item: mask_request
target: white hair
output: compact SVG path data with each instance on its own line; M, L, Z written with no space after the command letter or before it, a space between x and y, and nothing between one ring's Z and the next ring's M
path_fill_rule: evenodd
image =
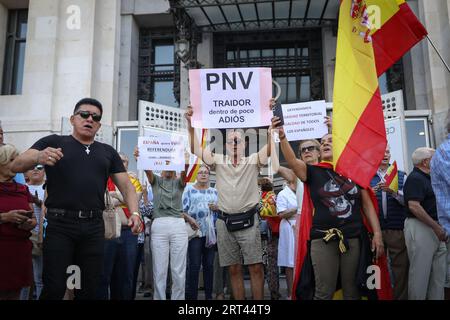
M412 161L414 166L416 166L420 164L423 160L430 159L434 154L435 150L431 148L425 147L418 147L412 154Z
M19 154L18 150L12 145L10 144L0 145L0 166L4 166L8 164L14 156L15 157L19 155Z

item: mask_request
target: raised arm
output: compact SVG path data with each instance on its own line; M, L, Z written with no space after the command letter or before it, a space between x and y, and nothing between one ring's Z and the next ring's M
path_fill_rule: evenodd
M279 129L279 134L280 144L281 150L290 168L294 173L301 181L305 182L307 178L307 168L306 163L299 159L297 159L295 154L290 144L285 135L284 131L282 127L276 127L279 125L280 121L278 117L272 117L272 127Z
M201 143L199 142L194 129L192 126L192 120L193 110L191 106L188 106L185 115L187 122L187 126L189 137L190 147L191 153L196 155L199 158L208 165L212 165L215 163L213 155L209 148L203 149Z

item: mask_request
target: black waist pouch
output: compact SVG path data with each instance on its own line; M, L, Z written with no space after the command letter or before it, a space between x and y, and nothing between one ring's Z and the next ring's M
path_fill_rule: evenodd
M223 220L226 224L227 230L231 232L246 229L252 227L254 224L254 216L256 212L255 208L243 213L229 214L221 212L218 217Z

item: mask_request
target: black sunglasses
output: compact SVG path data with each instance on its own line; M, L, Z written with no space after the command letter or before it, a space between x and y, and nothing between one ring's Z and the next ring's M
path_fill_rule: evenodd
M39 170L40 171L44 169L44 166L42 165L39 165L35 166L33 170Z
M90 115L91 116L92 116L93 121L97 122L101 122L100 121L103 116L95 113L92 113L88 111L79 111L75 113L75 115L79 115L84 119L88 119Z
M315 150L318 150L318 148L314 146L307 146L309 147L305 147L301 148L301 153L304 153L308 151L311 152Z

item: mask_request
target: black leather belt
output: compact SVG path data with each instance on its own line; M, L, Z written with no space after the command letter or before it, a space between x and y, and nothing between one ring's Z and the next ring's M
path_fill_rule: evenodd
M47 214L57 217L57 216L74 218L83 219L89 219L103 217L103 211L98 209L92 210L70 210L54 208L47 208Z

